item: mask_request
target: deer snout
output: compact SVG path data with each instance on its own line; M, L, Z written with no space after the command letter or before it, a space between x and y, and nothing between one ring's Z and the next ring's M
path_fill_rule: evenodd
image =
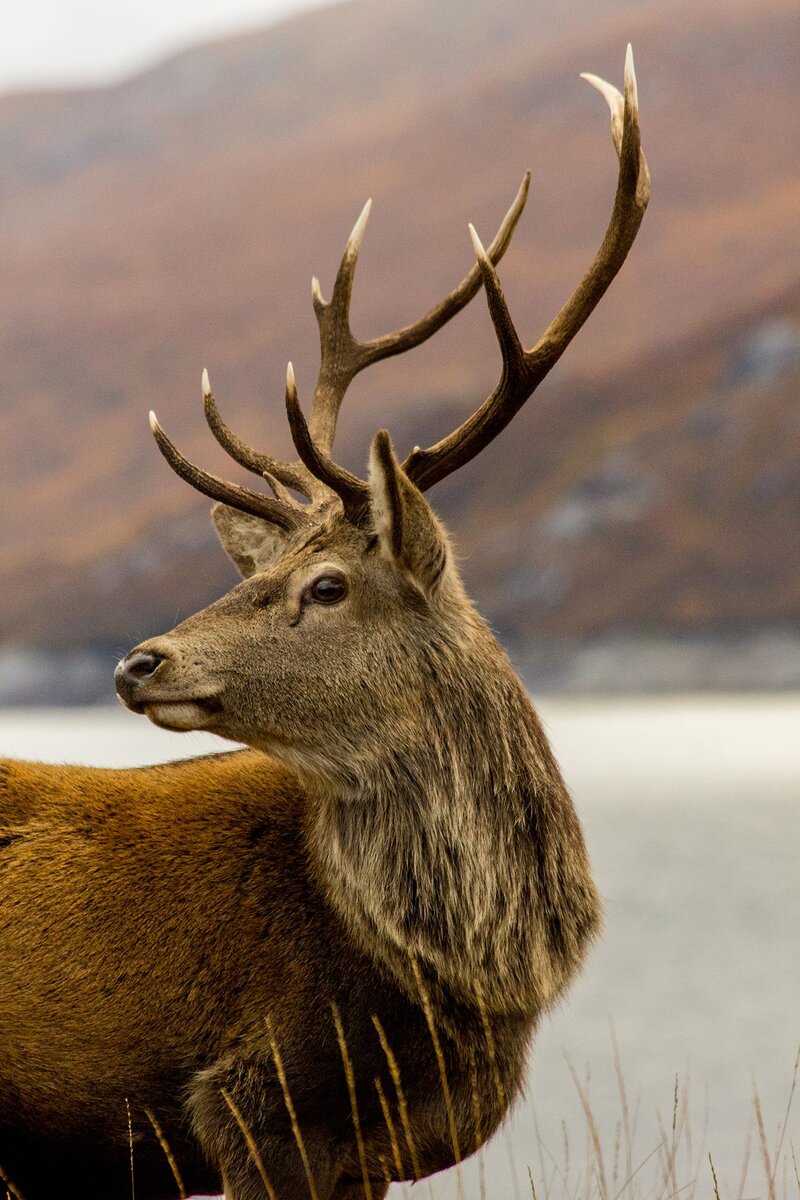
M216 723L222 707L220 686L199 669L199 664L186 654L171 635L140 644L125 656L115 670L116 689L121 702L134 712L145 715L155 724L174 731L205 729Z
M150 682L165 660L165 656L151 650L135 649L123 658L116 667L114 676L116 689L121 700L129 707L137 706L144 685Z

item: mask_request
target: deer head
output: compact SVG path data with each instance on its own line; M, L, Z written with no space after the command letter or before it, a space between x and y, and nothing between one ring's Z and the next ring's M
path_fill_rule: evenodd
M470 225L476 263L455 290L414 324L370 341L357 340L350 327L350 303L356 265L370 209L367 202L347 243L329 302L314 279L311 292L320 332L321 364L308 420L301 409L291 363L286 374L286 410L299 461L282 463L243 444L222 421L204 371L203 392L206 418L215 438L238 463L266 481L270 495L224 481L191 464L177 449L151 413L151 427L161 452L180 477L214 500L213 519L222 542L245 579L227 595L171 632L137 646L118 666L117 687L123 703L169 729L207 729L267 751L338 790L353 790L367 768L398 771L399 751L431 738L430 714L465 705L477 717L485 698L513 686L507 661L465 596L446 534L423 493L470 460L505 427L558 360L619 271L638 231L649 197L649 173L641 150L635 73L629 47L623 93L595 76L583 76L607 99L620 171L611 219L598 253L583 280L534 346L525 350L511 319L495 268L508 246L528 195L528 174L488 250ZM368 481L337 465L331 455L339 409L352 378L371 364L421 344L461 310L483 285L502 356L500 381L479 409L444 439L397 462L388 433L380 431L372 443Z

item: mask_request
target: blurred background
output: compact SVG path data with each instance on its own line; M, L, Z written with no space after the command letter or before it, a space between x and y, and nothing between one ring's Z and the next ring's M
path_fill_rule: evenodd
M472 263L467 221L489 241L528 166L533 194L500 274L519 328L531 345L587 268L611 211L616 165L602 100L576 76L587 69L620 83L626 40L634 42L653 198L638 240L618 280L555 371L500 442L431 495L456 536L470 590L535 687L576 690L800 686L800 204L799 14L795 0L637 0L392 0L332 5L160 57L213 25L212 0L190 7L32 3L27 89L12 30L4 40L6 94L0 98L0 335L4 347L0 407L0 504L5 517L0 575L0 698L75 701L111 696L109 667L119 652L214 598L235 579L209 528L208 503L173 476L153 446L145 417L150 407L194 461L241 479L203 427L199 372L207 366L223 413L246 441L282 455L290 452L282 399L285 364L291 357L306 401L316 378L317 342L308 284L315 273L329 290L344 240L368 195L375 199L354 298L354 328L367 337L413 320L455 284ZM481 295L464 315L422 349L362 374L343 408L337 453L363 475L370 434L385 422L402 453L449 430L484 398L497 378L498 354ZM251 0L238 19L268 20L270 7ZM85 79L81 87L48 88L48 79Z
M218 596L237 579L212 534L206 501L173 476L153 445L145 417L150 407L193 461L245 483L203 426L199 373L206 365L223 415L247 442L284 458L291 455L283 408L284 364L292 358L306 403L315 383L318 347L309 287L314 273L328 294L343 244L367 196L375 198L352 304L355 333L368 338L418 318L472 265L468 220L488 243L529 166L532 197L499 273L524 342L532 344L587 269L609 217L617 169L605 105L577 76L589 70L620 84L626 41L633 42L653 198L634 249L606 298L510 431L430 496L454 534L469 589L538 698L584 818L609 914L607 935L566 1009L544 1024L530 1084L548 1151L535 1150L539 1196L597 1189L602 1176L562 1049L593 1078L607 1172L602 1200L613 1200L612 1159L626 1176L619 1089L608 1023L613 1020L632 1097L640 1092L642 1176L662 1181L660 1194L712 1185L702 1147L711 1142L724 1195L771 1194L793 1177L780 1132L798 1040L800 784L800 8L788 0L355 0L310 8L301 1L32 0L5 19L0 58L0 320L0 705L0 754L118 764L202 751L207 739L168 739L131 715L77 707L110 701L117 656ZM343 408L336 455L363 476L370 434L386 424L400 453L443 435L483 400L495 383L500 359L482 297L426 346L359 376ZM522 1107L511 1157L501 1146L490 1161L494 1196L526 1192L532 1110ZM686 1170L671 1173L654 1113L669 1133L676 1073L695 1107ZM752 1104L754 1079L762 1099L772 1185Z

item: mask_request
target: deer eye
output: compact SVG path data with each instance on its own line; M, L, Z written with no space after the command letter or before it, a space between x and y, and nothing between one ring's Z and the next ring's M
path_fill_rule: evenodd
M308 599L318 604L331 605L338 603L346 597L348 589L346 582L340 575L323 575L312 582L309 586L306 593Z

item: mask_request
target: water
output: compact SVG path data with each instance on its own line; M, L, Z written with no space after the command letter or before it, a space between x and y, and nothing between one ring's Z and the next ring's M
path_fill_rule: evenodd
M529 1162L538 1197L603 1195L614 1200L629 1173L645 1159L628 1194L689 1195L693 1178L700 1195L713 1195L707 1152L712 1154L723 1198L738 1195L743 1154L751 1138L751 1162L744 1195L768 1195L753 1102L757 1087L769 1152L773 1157L784 1118L800 1036L800 696L754 698L648 699L580 702L548 699L540 707L580 811L606 908L606 932L565 1003L543 1022L532 1057L528 1091L508 1129L483 1153L488 1195L499 1200L530 1194ZM103 710L0 712L0 755L112 765L133 765L202 753L225 746L208 734L170 735L123 711ZM612 1046L612 1021L634 1130L630 1152L620 1125L622 1108ZM603 1159L602 1167L587 1140L587 1125L568 1059L589 1097ZM791 1157L776 1172L776 1195L796 1193ZM478 1167L474 1160L464 1166L462 1188L468 1200L480 1194ZM800 1108L792 1109L783 1143L800 1151ZM434 1181L437 1200L457 1194L454 1172ZM657 1147L663 1133L678 1145L674 1172ZM676 1074L679 1080L676 1131L672 1133Z

